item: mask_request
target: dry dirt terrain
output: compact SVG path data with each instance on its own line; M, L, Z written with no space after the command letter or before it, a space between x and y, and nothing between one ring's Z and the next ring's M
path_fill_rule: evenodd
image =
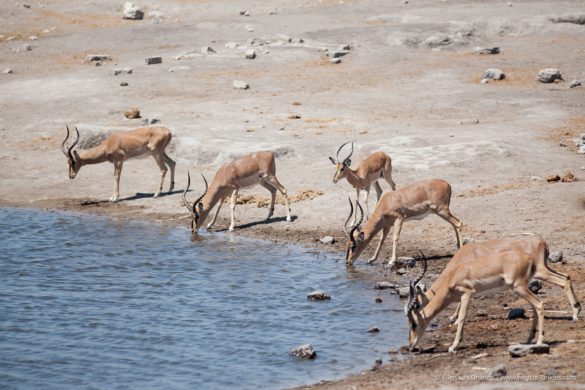
M277 175L292 197L293 223L284 221L284 206L276 206L274 219L265 222L267 192L261 187L244 191L236 212L236 230L231 233L317 246L344 255L342 225L349 211L346 198L355 194L347 182L331 183L334 169L328 158L346 141L355 141L354 163L378 149L393 157L393 178L398 187L420 180L442 177L454 187L450 210L464 222L463 235L477 240L534 234L544 237L553 251L564 251L565 263L552 266L571 275L579 297L585 297L585 159L572 141L585 132L585 89L568 87L572 80L585 80L585 5L583 1L332 0L270 1L139 0L136 4L146 12L143 20L123 20L123 1L84 2L68 0L0 1L0 204L103 214L124 220L136 218L187 227L188 215L180 201L188 169L193 179L190 200L204 189L198 172L210 178L222 163L256 150L275 150L277 157ZM525 340L531 320L506 320L507 307L529 307L510 293L472 301L461 350L455 354L445 353L455 334L443 316L423 345L434 350L416 355L397 352L384 357L380 369L337 382L316 385L328 389L431 388L474 386L485 388L536 386L530 376L547 375L560 378L540 385L544 388L573 388L585 385L585 331L582 318L577 323L567 320L568 305L561 289L547 286L539 294L547 310L545 341L552 343L551 354L514 359L507 356L507 344ZM145 118L158 119L174 133L168 153L177 163L175 192L152 199L160 175L151 157L127 161L122 172L120 202L107 203L113 189L112 164L85 166L74 181L68 178L66 160L59 149L67 125L79 127L82 146L91 146L111 132L138 128ZM415 256L419 250L436 258L423 282L431 283L456 249L452 227L435 216L403 225L398 256ZM476 379L458 380L461 375L480 375L499 363L507 364L508 376L523 375L509 382L492 382ZM560 68L564 81L547 84L538 82L539 69ZM354 266L361 272L379 273L381 278L401 279L384 272L381 265L367 266L364 255ZM503 80L481 83L482 75L487 68L499 68L507 75ZM230 209L224 206L215 230L227 229ZM347 44L350 49L337 65L327 57ZM497 55L473 54L476 46L501 48ZM546 182L548 175L573 174L575 181ZM88 53L112 56L98 65L85 60ZM314 241L327 234L339 241L330 247ZM127 119L122 112L138 107L143 118ZM161 64L146 65L145 57L161 56ZM247 90L233 88L235 79L250 84ZM257 58L246 60L244 52L253 47ZM132 73L114 74L114 69L132 68ZM391 245L387 242L382 258L387 259Z

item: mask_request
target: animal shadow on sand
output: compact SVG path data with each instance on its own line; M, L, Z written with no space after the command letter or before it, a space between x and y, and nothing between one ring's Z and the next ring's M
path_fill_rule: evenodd
M253 227L259 225L268 225L274 223L281 222L285 222L287 217L283 216L281 217L275 217L268 219L261 220L247 223L242 225L236 226L235 226L234 230L239 230ZM213 231L220 232L226 231L229 229L225 228L220 228L222 229L217 229ZM298 217L293 215L291 219L293 223Z

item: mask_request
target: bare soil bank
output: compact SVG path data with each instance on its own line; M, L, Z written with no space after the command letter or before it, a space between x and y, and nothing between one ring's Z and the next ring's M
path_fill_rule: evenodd
M464 222L464 236L478 240L535 233L545 238L553 250L563 250L567 264L552 266L572 276L578 297L585 297L585 158L577 153L572 140L585 132L584 89L567 87L572 79L584 80L585 26L573 23L552 23L551 17L583 14L582 1L510 1L482 2L454 1L313 1L291 2L195 1L139 2L147 17L140 22L121 19L122 2L108 0L90 5L64 0L26 4L4 2L0 3L0 71L10 68L14 73L0 74L0 204L89 213L188 227L187 214L180 201L187 171L204 173L209 178L224 161L262 148L277 151L277 177L298 200L292 204L293 223L284 222L284 206L277 206L273 220L263 221L269 209L261 207L268 194L261 188L248 190L236 210L237 228L233 233L272 239L275 243L296 242L338 252L341 261L345 251L341 227L348 213L347 197L355 194L346 182L332 185L333 168L327 157L348 139L357 142L353 162L379 149L392 156L396 186L423 179L444 178L453 185L451 211ZM576 380L548 382L542 386L561 388L584 386L584 320L573 323L562 313L548 313L545 324L545 339L553 345L551 355L513 359L507 356L507 344L525 340L530 320L506 321L507 308L526 304L509 294L498 294L472 303L461 350L455 356L445 353L454 336L444 316L424 344L435 351L418 355L389 354L380 369L340 381L316 386L328 388L529 387L523 380L497 383L458 379L460 375L484 375L485 369L504 362L510 375L576 376ZM126 119L121 112L138 106L144 118L158 118L174 132L169 154L177 161L176 192L157 199L150 198L158 182L158 169L150 157L126 162L122 175L120 203L110 205L113 167L108 164L84 167L74 181L67 179L66 162L59 149L66 124L77 125L86 144L112 131L138 127L143 119ZM405 223L399 244L399 256L416 256L420 248L428 256L437 257L424 282L431 283L455 249L453 229L435 216L422 221ZM540 294L548 311L568 309L563 291L546 286ZM566 81L550 84L536 82L539 69L559 67ZM500 68L506 75L505 80L480 85L481 76L487 68ZM381 266L366 266L366 255L356 263L356 270L405 281L385 273ZM331 64L323 49L332 51L348 43L351 49L338 64ZM579 179L574 183L547 183L545 177L570 171ZM110 54L113 60L96 66L83 61L90 54ZM501 47L499 55L474 55L474 46ZM216 230L228 228L229 207L223 208ZM316 241L327 234L336 238L338 243L327 247ZM234 79L250 83L250 90L233 90ZM163 64L145 65L145 57L162 56ZM257 51L255 60L244 59L244 46ZM112 75L115 68L133 67L132 74ZM202 190L202 182L193 181L190 199ZM200 55L202 46L212 46L217 54ZM191 58L176 60L176 56L193 51ZM381 257L387 260L391 246L388 242ZM238 42L240 49L227 48L227 42Z

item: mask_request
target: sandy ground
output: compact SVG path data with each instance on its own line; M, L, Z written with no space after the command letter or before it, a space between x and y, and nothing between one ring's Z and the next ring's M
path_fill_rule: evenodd
M37 2L0 2L0 71L9 68L14 72L0 75L0 204L97 213L123 219L137 219L188 227L187 213L180 203L188 169L196 179L198 171L210 178L222 163L255 150L270 149L277 153L277 177L298 200L292 203L293 223L284 222L284 206L277 206L274 219L265 221L268 209L257 205L269 195L262 187L243 191L245 202L236 208L237 228L233 233L320 246L344 256L342 225L348 213L347 196L355 194L347 182L332 184L334 169L328 159L344 141L355 141L354 163L377 149L392 155L394 181L400 186L423 179L444 178L453 185L451 211L464 222L464 236L479 239L538 234L565 254L566 264L554 267L572 275L578 296L585 297L585 157L576 153L573 139L585 132L585 89L567 87L571 79L585 80L585 25L550 22L550 16L585 14L582 1L312 1L140 1L146 15L143 21L122 20L122 1L83 2L59 0ZM554 383L559 389L585 383L583 319L575 323L551 314L546 321L546 340L552 342L552 355L511 360L505 346L526 337L529 320L507 321L504 306L527 306L508 293L477 300L470 313L462 350L454 355L444 353L454 334L442 317L440 329L430 333L425 345L436 348L433 353L386 355L381 369L339 382L323 384L323 388L412 388L466 386L494 387L494 383L455 380L453 376L480 374L497 363L506 362L509 375L576 374L576 380ZM122 112L134 107L140 108L143 118L157 118L174 133L168 154L177 162L176 191L157 199L152 198L160 174L152 158L129 160L123 168L120 203L107 203L113 187L111 163L84 167L73 182L67 178L67 164L59 148L67 124L80 128L82 144L89 145L107 133L139 127L143 119L126 119ZM455 249L453 229L436 216L404 224L398 255L416 255L421 248L428 256L441 256L425 281L431 283ZM546 287L541 295L548 310L566 310L565 298L558 289ZM566 81L546 85L536 81L539 69L558 67ZM487 68L501 68L506 79L481 85L480 78ZM351 50L338 65L330 63L324 50L332 52L349 43ZM113 59L98 66L85 62L86 54L109 54ZM546 176L573 172L578 181L547 183ZM499 55L473 55L474 46L501 47ZM227 229L230 207L224 207L215 230ZM326 248L314 240L329 234L341 241ZM202 191L202 181L194 179L190 199ZM244 59L244 48L256 48L256 60ZM380 272L378 266L365 266L364 256L355 268ZM247 81L249 90L233 89L233 80ZM162 56L162 64L146 65L145 57ZM132 73L113 76L113 69L131 67ZM203 46L212 46L216 54L200 54ZM227 42L239 43L239 49L226 48ZM175 59L192 50L191 58ZM473 315L481 307L488 315ZM486 351L488 357L472 358ZM382 258L388 258L388 243Z

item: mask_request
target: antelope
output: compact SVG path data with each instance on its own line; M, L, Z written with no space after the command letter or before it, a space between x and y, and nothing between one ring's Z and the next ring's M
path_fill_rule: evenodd
M235 218L234 213L238 192L242 189L260 185L268 190L271 194L271 204L267 219L273 216L276 193L277 189L284 196L287 214L286 221L291 222L289 201L286 188L279 182L275 175L276 168L274 154L269 151L263 151L244 156L232 162L227 163L220 167L213 178L210 187L202 174L205 185L204 193L192 203L187 201L186 194L190 186L190 175L188 174L187 187L183 193L183 201L191 216L191 229L194 235L204 223L208 215L217 203L218 206L212 219L207 226L208 230L214 225L222 205L228 196L230 196L231 220L229 230L233 232L235 225Z
M371 186L373 185L376 192L378 202L382 194L382 190L378 182L379 178L384 178L394 191L396 186L391 176L392 171L391 158L386 154L380 151L374 153L359 163L355 170L350 168L354 146L351 142L351 151L348 156L341 160L339 158L339 154L343 147L350 142L345 142L338 150L335 158L329 157L330 161L337 167L333 179L334 184L345 178L356 190L356 203L359 199L360 190L365 190L364 201L366 209L366 215L369 215L369 211L368 200Z
M533 319L527 343L531 343L536 335L536 328L538 327L537 345L543 343L543 328L544 312L543 303L528 289L528 284L532 278L549 282L564 288L573 309L573 320L577 320L581 305L577 300L569 276L550 269L547 264L548 247L545 241L535 236L521 240L501 239L466 246L458 251L422 299L417 299L420 294L417 285L426 271L426 259L423 265L423 271L417 280L410 283L409 301L406 306L406 312L410 327L409 334L409 345L412 350L422 341L426 328L435 316L454 302L459 302L456 324L457 328L455 339L448 352L455 352L461 341L463 327L469 302L474 295L484 295L507 290L512 290L519 296L525 299L534 309Z
M453 226L456 234L458 248L461 248L461 242L460 231L462 227L461 221L450 213L449 209L451 194L451 186L445 180L434 179L410 184L395 191L384 193L380 199L362 231L360 226L363 215L359 223L353 224L349 233L346 227L349 217L344 226L344 230L349 239L346 260L346 265L351 266L381 229L382 231L379 243L372 258L368 262L372 265L377 259L383 243L389 232L393 227L393 242L392 255L387 265L392 268L396 260L397 243L402 227L403 222L412 219L423 219L431 213L436 214ZM353 215L353 206L349 212ZM363 212L358 202L359 210Z
M169 129L159 126L146 126L127 132L111 134L99 145L90 149L81 151L73 150L79 140L79 131L75 126L76 138L66 152L65 145L70 136L70 129L66 126L67 134L61 145L61 150L68 160L69 170L69 178L74 179L83 165L96 164L108 161L114 164L114 192L108 201L117 202L119 195L119 185L122 168L125 160L149 153L152 155L160 169L161 174L159 186L153 197L158 197L162 191L164 179L167 172L167 164L171 171L171 180L169 194L173 191L174 184L175 162L165 153L165 149L171 140L172 135Z

